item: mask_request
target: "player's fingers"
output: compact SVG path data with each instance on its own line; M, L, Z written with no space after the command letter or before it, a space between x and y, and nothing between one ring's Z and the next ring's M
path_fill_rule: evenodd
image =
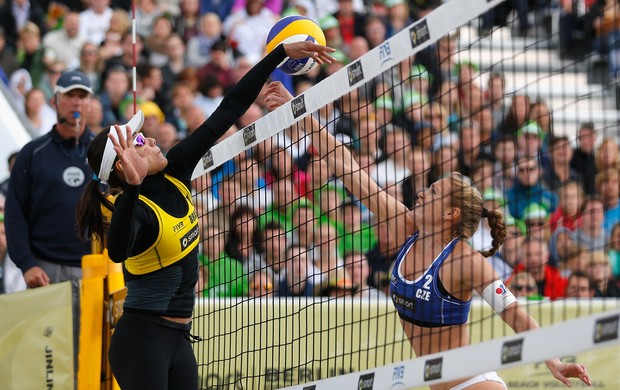
M310 50L320 52L332 52L336 51L336 49L331 47L325 46L310 42Z
M282 83L278 81L273 81L268 84L267 90L277 90Z
M318 52L315 59L321 63L326 63L330 64L334 62L336 59L327 53L323 52Z
M559 378L562 383L566 386L568 387L572 387L572 384L570 380L562 376L563 377Z
M585 383L590 386L592 385L591 380L588 373L585 365L579 365L581 370L580 374L579 375L579 379L583 381Z
M108 137L111 139L114 146L119 146L123 148L127 147L126 146L125 138L122 133L122 129L118 125L114 125L114 130L116 133L117 137L112 136L114 135L108 134Z
M133 138L133 132L131 128L127 125L125 128L126 132L126 140L132 140ZM133 142L128 142L129 147L130 146L133 146Z
M40 274L37 279L36 282L37 286L44 286L48 285L48 282L45 277L47 275L41 274Z

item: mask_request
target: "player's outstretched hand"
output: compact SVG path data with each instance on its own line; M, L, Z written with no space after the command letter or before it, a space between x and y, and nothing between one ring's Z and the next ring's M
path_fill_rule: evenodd
M148 161L147 157L141 155L137 152L133 142L133 133L129 126L126 126L126 134L122 135L122 129L117 125L114 126L117 136L115 137L108 135L112 142L121 163L121 169L125 177L126 182L131 185L140 185L148 172Z
M293 99L293 97L290 92L286 89L282 83L278 81L270 83L264 92L264 101L266 104L268 109L272 111L276 109L285 103Z
M571 387L572 385L571 381L567 378L577 378L590 387L592 385L591 380L585 366L577 363L569 363L555 362L551 364L549 362L547 365L554 377L566 385L566 386Z
M320 64L326 63L330 64L336 60L329 54L336 50L333 48L320 45L306 41L292 43L284 44L284 48L287 56L294 59L311 58Z

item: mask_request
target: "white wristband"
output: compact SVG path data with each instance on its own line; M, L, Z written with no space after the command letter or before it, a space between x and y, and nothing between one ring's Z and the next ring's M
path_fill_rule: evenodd
M501 314L509 305L515 302L518 302L517 298L507 288L502 281L497 280L487 286L482 292L481 296L493 309L497 314Z

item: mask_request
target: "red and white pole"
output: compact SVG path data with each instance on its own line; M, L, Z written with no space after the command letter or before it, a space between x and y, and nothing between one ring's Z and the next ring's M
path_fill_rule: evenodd
M133 49L132 68L132 82L133 104L133 114L135 115L137 112L137 72L136 67L137 61L136 38L137 32L136 9L136 0L132 0L132 45Z

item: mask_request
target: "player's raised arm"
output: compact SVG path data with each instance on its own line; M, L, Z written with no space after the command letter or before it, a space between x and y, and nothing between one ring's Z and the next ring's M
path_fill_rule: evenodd
M407 207L391 196L377 185L374 181L357 163L347 148L337 140L310 115L300 122L301 126L294 126L291 132L296 141L306 134L311 137L312 144L326 163L329 171L337 175L344 183L348 190L352 193L381 221L387 221L390 231L395 237L398 242L403 242L407 236L413 233L405 231L402 226L416 226L406 219L413 218L413 214L408 211ZM280 82L271 82L265 92L265 101L269 109L273 110L291 100L293 97Z

